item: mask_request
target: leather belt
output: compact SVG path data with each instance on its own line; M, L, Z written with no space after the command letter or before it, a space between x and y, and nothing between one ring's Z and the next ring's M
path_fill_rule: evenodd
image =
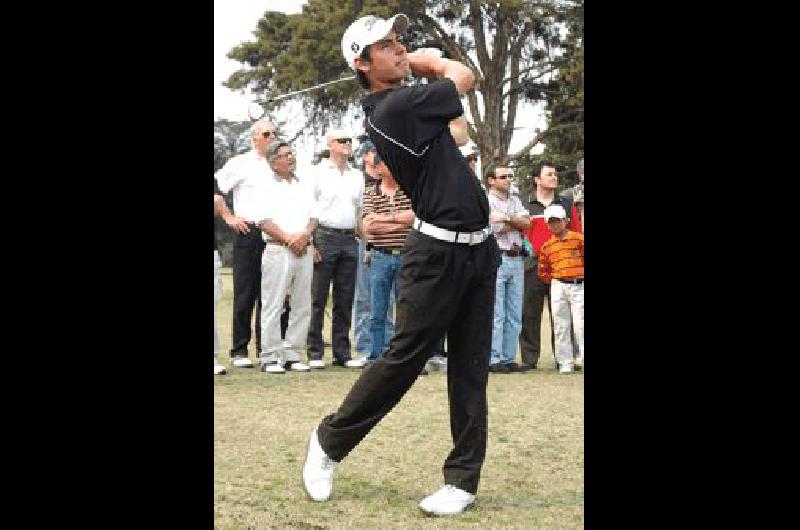
M375 247L371 247L371 250L377 251L388 255L398 256L401 255L402 250L401 248L395 249L386 249Z
M475 245L482 243L489 237L491 230L488 226L481 230L474 232L462 232L447 230L415 218L412 227L422 233L437 239L448 242Z
M355 229L342 229L330 227L319 225L318 230L349 235L355 235Z
M562 283L575 284L581 284L585 281L584 280L583 278L577 279L568 279L552 278Z
M524 256L524 254L522 251L510 250L501 250L502 254L511 257L517 257Z

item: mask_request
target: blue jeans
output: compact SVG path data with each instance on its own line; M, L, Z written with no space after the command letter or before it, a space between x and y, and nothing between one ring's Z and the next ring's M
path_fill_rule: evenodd
M524 281L524 258L502 255L502 262L497 271L491 353L490 364L507 364L515 361L518 338L522 327L522 312Z
M389 323L386 317L390 304L397 296L397 290L396 277L401 265L401 255L394 256L373 250L371 256L370 274L371 290L371 312L370 329L372 341L372 347L369 359L374 360L378 359L387 348L394 332L394 325L389 330Z
M370 324L371 312L370 307L371 287L369 266L364 263L365 248L366 244L364 240L359 240L358 247L358 258L355 293L353 311L353 327L354 333L355 351L364 354L369 354L371 351L371 343Z

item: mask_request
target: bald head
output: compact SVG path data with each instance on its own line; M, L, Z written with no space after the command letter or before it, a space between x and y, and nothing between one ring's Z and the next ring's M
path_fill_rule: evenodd
M254 123L251 128L251 143L252 147L261 157L265 156L266 149L276 138L277 129L274 123L267 119L261 119Z

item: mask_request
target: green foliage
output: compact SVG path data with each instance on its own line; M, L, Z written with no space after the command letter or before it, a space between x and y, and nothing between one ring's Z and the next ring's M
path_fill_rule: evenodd
M229 57L243 64L243 68L228 79L226 86L233 89L248 87L266 99L354 74L344 62L341 52L341 37L346 27L357 18L369 14L385 17L400 12L407 14L411 22L406 39L410 51L422 47L437 47L448 57L468 64L476 74L478 98L474 92L466 96L472 119L469 136L478 146L484 161L510 161L527 153L536 141L515 155L508 152L515 123L518 104L522 101L545 102L553 122L564 126L563 120L582 118L582 28L583 0L504 0L500 2L440 0L309 0L301 14L291 15L269 11L258 21L253 41L243 43L231 50ZM320 134L330 122L338 122L364 94L356 81L334 85L300 95L311 130ZM546 131L538 141L548 141L548 149L557 153L582 151L582 124L579 140L559 132L553 139Z

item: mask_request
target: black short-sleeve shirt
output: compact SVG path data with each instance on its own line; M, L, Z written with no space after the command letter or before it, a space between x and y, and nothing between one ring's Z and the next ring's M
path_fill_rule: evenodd
M487 197L458 148L449 130L449 122L464 112L454 82L448 78L442 78L425 85L389 89L371 94L362 100L365 117L365 130L401 188L410 199L416 216L422 220L446 229L457 231L477 231L488 226L489 206Z

